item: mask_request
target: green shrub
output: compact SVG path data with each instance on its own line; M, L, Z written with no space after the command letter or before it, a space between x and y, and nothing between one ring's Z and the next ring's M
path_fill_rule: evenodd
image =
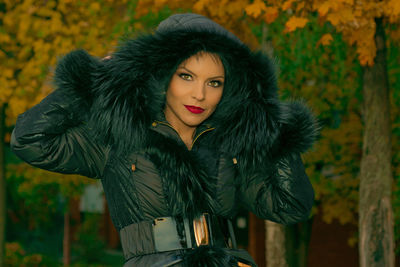
M101 220L101 214L93 214L87 213L83 222L80 227L76 233L76 242L73 246L73 248L76 258L79 262L96 263L100 263L104 255L106 246L105 241L101 237L99 233L99 228Z

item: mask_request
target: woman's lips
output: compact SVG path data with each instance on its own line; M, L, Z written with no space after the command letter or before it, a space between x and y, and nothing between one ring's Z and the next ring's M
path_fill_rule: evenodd
M205 111L204 110L204 109L200 107L187 105L184 105L189 111L195 114L199 114Z

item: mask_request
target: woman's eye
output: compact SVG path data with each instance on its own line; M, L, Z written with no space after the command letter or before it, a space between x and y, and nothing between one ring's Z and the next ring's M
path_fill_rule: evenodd
M192 76L189 74L185 73L181 73L180 75L179 73L179 77L180 77L185 80L191 81L192 80Z
M208 82L209 86L214 87L219 87L223 85L223 84L222 82L217 80L212 80L214 81L210 81L209 84Z

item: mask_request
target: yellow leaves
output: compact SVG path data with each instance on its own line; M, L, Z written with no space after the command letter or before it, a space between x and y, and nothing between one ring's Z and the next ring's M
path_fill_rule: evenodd
M355 1L356 0L337 0L337 2L342 3L349 4L350 5L354 5Z
M368 1L340 0L334 1L324 0L322 1L313 1L311 12L317 11L321 22L328 22L333 26L334 26L337 32L342 33L343 39L348 43L355 46L357 53L359 62L363 65L372 65L376 52L374 36L375 30L375 18L385 16L390 23L400 23L400 0ZM318 43L328 42L328 39L321 39Z
M388 17L390 22L393 23L399 23L400 19L400 1L396 0L389 0L386 4L383 9L384 14Z
M268 13L268 19L272 22L277 16L277 9L268 9L265 5L263 0L255 0L255 2L248 0L222 0L218 1L214 0L170 0L166 2L163 0L139 0L136 6L135 13L135 18L137 19L151 12L157 12L167 5L170 10L180 10L190 9L192 12L205 15L235 33L245 42L251 45L255 42L257 42L255 37L248 24L248 19L244 19L244 13L247 9L251 14L247 14L249 18L256 18L253 16L264 16Z
M298 28L304 28L306 24L307 24L309 20L307 18L301 17L292 16L286 23L284 32L291 32L297 29Z
M266 6L266 1L259 0L255 0L250 4L245 6L245 10L246 14L255 19L262 18L262 20L269 24L276 20L276 19L279 15L280 11L281 10L285 11L292 7L292 4L298 0L288 0L286 1L281 5L276 4L268 2L270 5ZM299 8L302 8L304 5L304 3L299 3Z
M8 83L7 80L1 79L0 78L0 82L4 82L0 85L0 105L7 103L12 93L12 88L6 83Z
M4 66L0 67L0 73L2 73L2 75L0 75L0 105L7 102L10 98L16 85L16 81L14 79L14 74L13 70L6 67L7 66Z
M137 6L135 10L135 18L139 18L149 13L150 12L153 5L152 6L152 2L149 1L139 0L137 4Z
M5 69L3 73L3 76L6 78L12 78L13 76L13 70L9 69Z
M45 29L43 29L43 24L47 22L42 21L38 22L40 23L39 25L40 29L38 29L39 32L42 31L46 34L43 35L47 36L55 34L59 34L59 33L63 32L63 29L65 26L62 21L61 15L58 13L51 17L49 28Z
M7 123L11 124L15 122L15 117L33 103L35 98L45 86L46 77L51 66L55 64L56 58L74 49L81 48L87 49L91 53L98 56L104 56L111 48L112 44L109 40L115 24L120 18L119 13L122 9L123 1L112 0L100 2L96 1L80 1L76 0L62 1L19 0L6 2L6 11L0 14L3 23L0 32L0 40L2 47L0 54L0 59L3 63L0 69L0 102L8 102Z
M254 18L258 18L262 13L264 11L266 11L266 7L267 8L264 2L260 0L255 0L252 4L248 5L245 9L246 13Z
M219 18L220 18L221 23L223 20L223 24L229 27L230 24L235 24L235 22L240 15L238 14L243 14L243 10L244 10L246 6L246 2L244 1L234 1L230 2L226 0L227 2L225 6L225 8L219 8L217 13Z
M355 201L345 201L349 197L345 195L340 195L336 196L332 195L332 197L326 201L324 205L322 205L323 216L323 220L327 223L331 223L334 219L338 219L342 225L349 223L356 223L356 218L355 214L357 213L357 206Z
M373 65L376 52L376 48L374 39L375 29L375 23L372 17L369 22L365 22L362 27L360 26L356 28L352 27L352 25L348 25L343 26L342 31L343 38L351 45L355 45L358 56L359 61L363 66L368 65Z
M293 3L297 1L298 0L288 0L284 2L281 8L285 11L291 8Z
M234 0L233 1L225 0L220 1L218 4L215 4L215 0L201 0L197 1L193 1L193 11L200 14L203 14L211 18L217 22L223 25L227 28L231 30L238 27L238 18L243 17L244 11L248 4L248 0L244 1ZM258 12L255 8L253 12ZM189 4L187 8L191 8ZM257 0L261 3L263 1Z
M322 45L320 44L325 45L329 45L333 39L332 35L328 33L329 34L324 34L317 43L317 46Z
M275 21L279 14L279 11L277 7L267 7L263 16L263 20L268 24L273 22L274 21Z
M8 106L7 115L10 117L15 118L20 114L24 112L27 108L27 102L21 97L12 97L8 102Z
M90 4L89 9L93 10L94 11L99 11L101 8L100 3L96 2L94 2Z
M386 5L386 6L385 10L390 11L390 14L394 16L399 16L400 14L400 2L396 0L390 0Z
M334 219L338 219L342 224L349 223L356 223L355 215L357 211L358 193L358 185L359 181L354 169L359 163L359 159L361 136L361 122L360 117L351 112L349 117L344 117L340 127L336 129L327 128L322 131L322 137L315 154L321 159L321 155L323 155L325 165L322 170L318 172L319 180L314 185L318 198L323 204L321 206L323 213L323 220L329 224Z
M296 8L296 12L298 12L302 11L305 7L305 2L299 2L298 4L297 2Z
M374 63L374 59L376 55L376 48L375 44L368 44L364 45L361 45L357 47L357 52L359 61L362 66L372 66Z
M324 2L324 3L320 5L320 6L316 8L320 16L322 17L326 16L326 15L328 12L331 6L330 6L329 2Z
M172 10L177 9L182 9L184 10L189 8L191 6L192 10L198 13L203 13L198 11L196 11L194 6L197 2L201 7L202 10L203 8L202 4L206 5L207 0L205 1L202 0L198 1L190 0L192 1L182 0L139 0L137 3L135 10L135 14L134 16L135 18L139 18L148 14L151 12L155 14L165 7L167 7ZM212 7L216 7L215 5Z
M192 1L194 2L193 5L193 10L195 10L195 11L200 13L205 10L208 5L209 5L210 0L201 0L197 1Z
M4 44L5 43L9 43L11 40L11 38L8 34L0 32L0 43Z
M68 33L72 35L78 35L80 31L80 27L78 25L74 24L70 26L69 29Z
M158 10L164 7L168 2L168 0L155 0L154 3L155 10L156 9Z
M44 18L48 17L52 17L53 16L55 12L51 7L45 6L40 6L40 8L34 8L34 14L40 17Z
M328 21L334 26L340 29L342 27L345 25L350 25L353 27L358 27L359 23L358 22L353 15L352 11L347 9L346 9L339 12L333 12L327 15L326 17L326 21Z

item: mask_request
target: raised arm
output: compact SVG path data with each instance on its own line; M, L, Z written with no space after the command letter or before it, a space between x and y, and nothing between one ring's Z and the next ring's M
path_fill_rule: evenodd
M246 140L245 152L238 153L237 157L238 177L238 200L249 210L261 218L284 224L291 224L306 220L310 214L314 198L314 191L308 178L300 155L311 147L319 132L319 127L314 116L302 102L292 102L279 103L278 112L264 112L258 108L255 112L259 112L259 118L272 120L264 122L253 123L257 128L256 132L246 131L247 135L240 139ZM269 123L270 127L258 127ZM274 114L278 114L277 118L273 118Z
M240 197L243 205L257 216L261 218L284 224L291 224L306 220L309 216L313 204L314 196L314 192L311 184L305 172L304 167L299 154L292 154L280 160L263 173L259 177L255 177L250 181L242 183L240 189Z
M64 58L56 69L56 83L58 88L39 103L18 117L11 139L11 147L14 153L25 161L34 166L55 172L79 174L94 178L100 178L107 159L109 149L97 143L94 139L93 133L86 123L88 116L90 103L83 93L77 93L76 89L89 91L91 89L85 87L90 86L90 70L95 67L92 57L82 51L76 51ZM74 72L87 72L86 81L74 80L70 74Z

